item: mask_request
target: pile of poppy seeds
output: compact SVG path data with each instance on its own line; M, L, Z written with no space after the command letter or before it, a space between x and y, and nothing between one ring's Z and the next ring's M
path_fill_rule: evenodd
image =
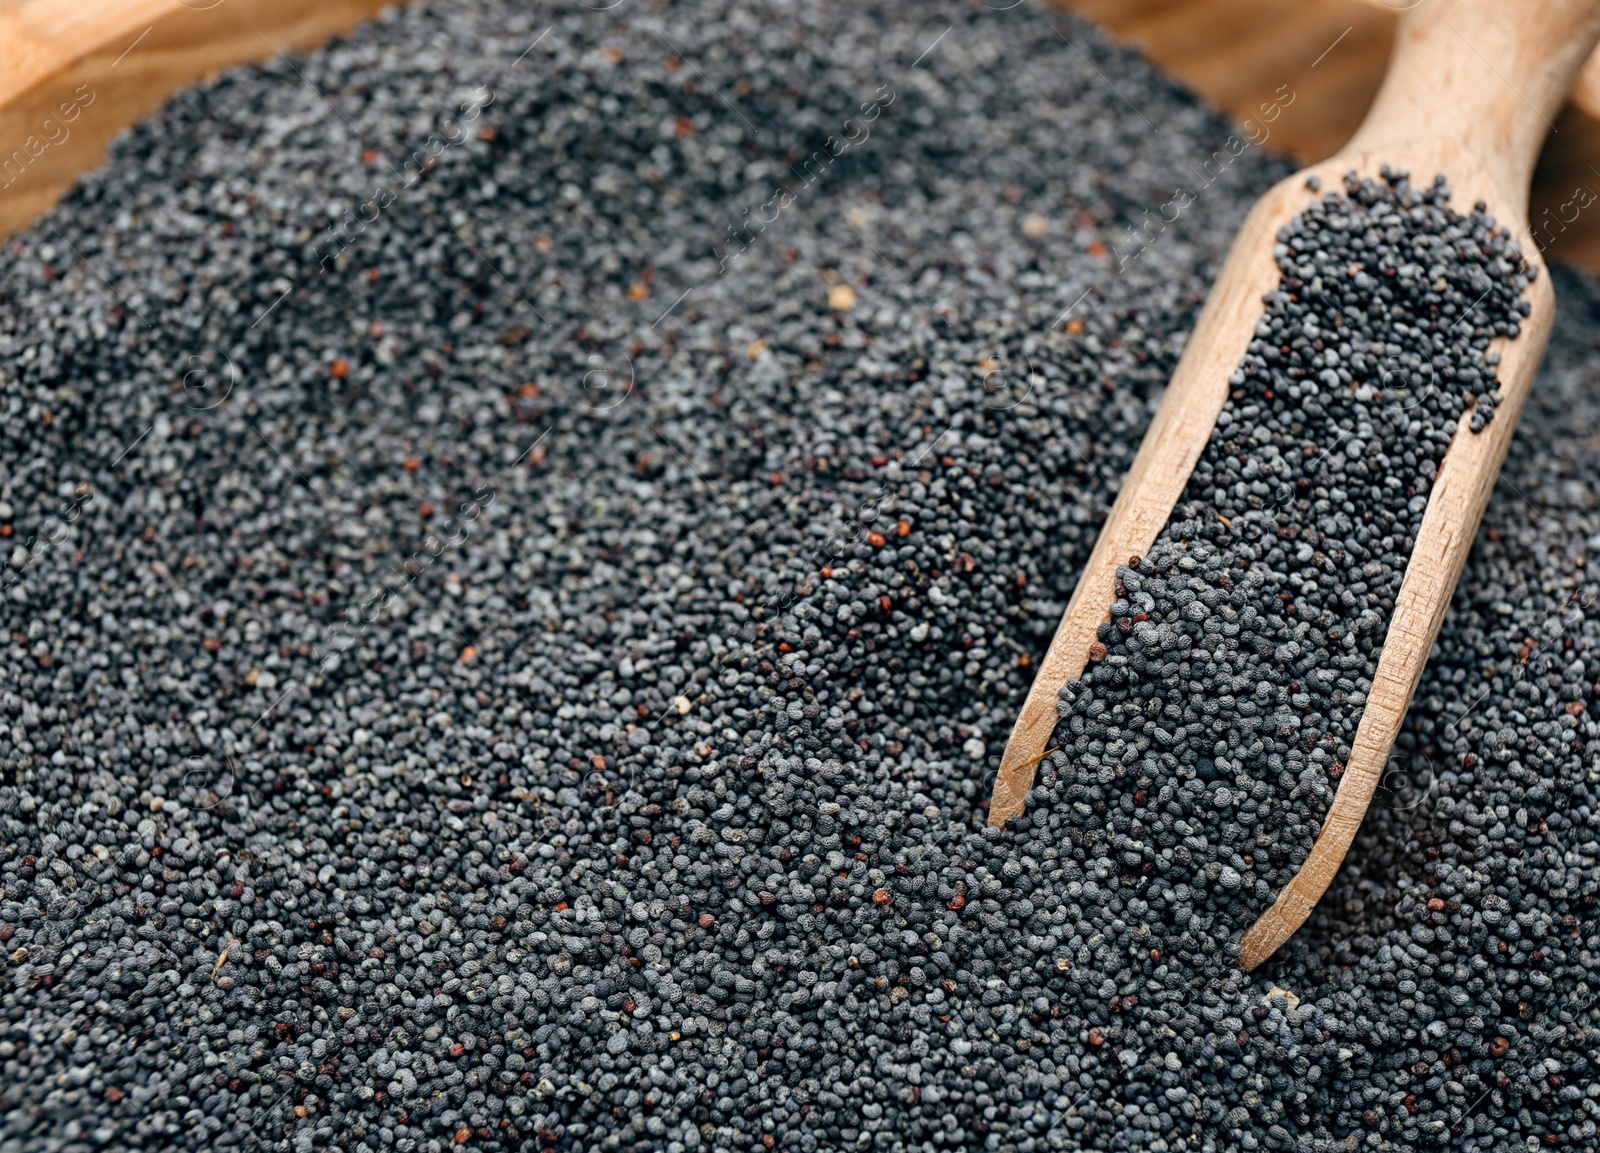
M1595 780L1600 632L1587 558L1600 546L1600 291L1566 272L1549 360L1383 785L1346 864L1306 928L1252 976L1237 970L1233 943L1299 861L1342 758L1429 482L1454 423L1493 408L1486 337L1515 331L1523 266L1490 221L1394 175L1320 199L1281 240L1283 273L1216 439L1159 548L1123 573L1126 604L1066 710L1063 749L1006 832L984 827L998 751L1246 205L1288 171L1131 55L1040 6L696 4L655 11L472 3L401 7L324 51L231 72L175 98L30 231L9 242L0 277L0 530L7 544L0 628L0 1150L871 1150L1592 1148L1600 1105ZM1157 235L1151 222L1191 173L1184 210Z

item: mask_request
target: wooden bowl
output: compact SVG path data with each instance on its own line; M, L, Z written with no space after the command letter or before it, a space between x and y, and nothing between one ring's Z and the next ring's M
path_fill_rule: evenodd
M100 164L112 136L161 105L175 90L235 64L269 57L278 51L314 47L397 0L0 0L0 239L28 225L61 197L78 175ZM1350 138L1375 94L1391 49L1398 13L1420 0L1055 0L1129 43L1217 108L1247 124L1262 146L1310 163L1329 157ZM1600 61L1588 61L1545 149L1535 179L1529 222L1534 238L1551 257L1600 271L1600 210L1584 210L1600 199ZM1281 109L1266 123L1260 110L1276 101Z
M175 90L236 64L268 58L278 51L313 47L382 9L394 0L0 0L0 239L24 228L60 199L78 176L102 163L108 142L121 130L157 109Z

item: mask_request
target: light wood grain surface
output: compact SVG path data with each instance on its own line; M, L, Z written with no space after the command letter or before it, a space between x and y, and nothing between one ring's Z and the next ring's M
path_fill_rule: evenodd
M1554 295L1527 226L1528 187L1540 147L1578 70L1600 36L1600 4L1593 0L1554 0L1530 10L1505 8L1493 0L1456 0L1405 14L1387 78L1359 132L1338 154L1279 184L1257 203L1241 229L1050 646L1006 747L991 801L991 825L1020 814L1056 721L1055 699L1061 684L1082 672L1098 628L1109 616L1117 565L1150 550L1182 492L1226 401L1228 383L1262 314L1262 296L1279 284L1270 239L1317 195L1305 187L1309 175L1332 189L1349 170L1376 177L1384 164L1410 171L1420 183L1444 172L1460 208L1482 200L1501 223L1513 230L1540 274L1528 291L1532 311L1516 341L1495 341L1503 402L1482 434L1458 428L1434 484L1347 763L1320 834L1297 875L1240 941L1240 963L1249 970L1270 956L1304 921L1336 873L1368 807L1446 612L1543 352L1553 317ZM1484 52L1517 82L1485 77Z
M270 57L275 51L316 46L386 6L392 0L15 0L0 6L0 238L26 226L57 201L79 175L102 162L107 144L118 132L159 107L175 90L234 64Z
M1098 23L1117 40L1129 43L1213 105L1241 121L1260 118L1260 109L1285 84L1298 98L1270 128L1264 147L1309 163L1332 156L1353 136L1381 83L1401 16L1424 0L1054 0L1058 4ZM1600 56L1590 56L1570 92L1566 107L1551 117L1557 130L1548 137L1536 173L1529 216L1532 235L1552 259L1600 271ZM1586 201L1581 189L1595 197L1589 212L1575 209ZM1511 8L1537 8L1538 0ZM1451 0L1425 0L1448 6Z

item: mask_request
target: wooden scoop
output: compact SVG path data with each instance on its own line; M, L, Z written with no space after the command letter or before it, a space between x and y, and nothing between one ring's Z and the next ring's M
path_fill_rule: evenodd
M1297 875L1240 941L1240 963L1248 971L1266 959L1303 923L1337 871L1371 800L1459 578L1548 338L1554 303L1551 283L1526 226L1528 191L1538 151L1574 78L1600 35L1600 0L1550 0L1524 5L1495 0L1424 0L1405 14L1383 86L1359 131L1339 153L1278 184L1256 203L1234 243L1082 575L1009 738L995 782L989 820L996 826L1021 813L1055 725L1058 689L1083 671L1100 625L1109 619L1117 565L1148 553L1182 493L1230 393L1229 376L1237 369L1264 311L1262 298L1281 281L1271 247L1278 231L1323 194L1306 187L1310 177L1335 190L1349 171L1376 178L1384 165L1409 172L1418 187L1444 173L1459 211L1483 200L1500 225L1512 231L1539 274L1529 290L1532 311L1514 340L1498 339L1500 404L1486 429L1472 434L1463 418L1437 474L1344 773L1315 845Z

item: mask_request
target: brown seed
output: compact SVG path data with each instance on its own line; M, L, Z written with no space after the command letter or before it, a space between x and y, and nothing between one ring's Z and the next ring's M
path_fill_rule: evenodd
M348 361L342 358L335 360L332 365L330 371L335 378L344 378L349 375L350 367Z
M459 1145L464 1144L469 1140L472 1134L469 1128L463 1127L454 1133L454 1143Z
M1088 1040L1089 1044L1096 1047L1101 1047L1104 1043L1104 1038L1103 1034L1099 1028L1091 1028L1088 1033Z
M714 924L716 919L714 915L710 913L702 913L698 919L699 926L704 929L708 929Z
M1443 911L1446 906L1444 900L1438 897L1432 897L1427 903L1427 907L1430 911L1435 912Z
M877 532L869 532L868 536L868 540L872 547L877 548L883 548L887 542L886 537Z
M1091 644L1089 651L1089 657L1092 662L1098 662L1106 658L1107 652L1105 645L1097 641Z
M963 909L966 903L965 895L957 892L947 903L947 908L956 911Z
M880 906L884 906L890 904L893 899L893 895L891 891L885 888L881 888L874 891L872 895L872 899L874 903Z
M649 286L641 282L636 282L628 286L627 295L630 300L637 301L642 301L648 299L650 295L650 290Z
M1502 1056L1509 1051L1510 1043L1504 1036L1496 1036L1490 1044L1490 1051L1492 1055L1497 1058Z

